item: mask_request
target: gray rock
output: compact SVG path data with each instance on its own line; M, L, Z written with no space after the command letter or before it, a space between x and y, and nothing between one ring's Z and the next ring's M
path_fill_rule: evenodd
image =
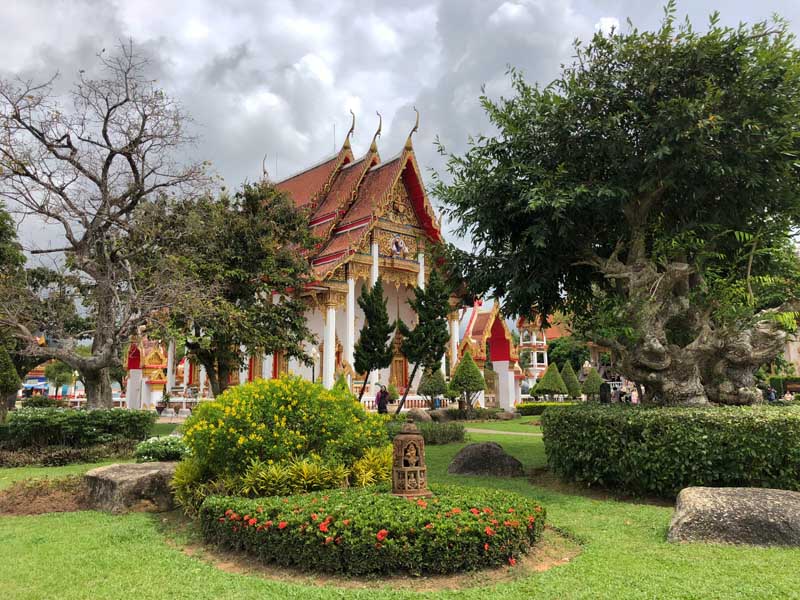
M484 442L467 445L455 455L448 468L448 473L454 474L511 477L523 476L524 472L522 462L507 454L500 445L494 442Z
M447 422L452 420L451 416L446 409L435 409L437 410L430 411L429 414L434 421L439 422Z
M710 542L772 546L800 546L800 492L761 488L728 488L688 487L679 493L667 536L670 542Z
M511 420L515 418L515 416L514 418L515 413L503 411L496 413L496 418L499 420Z
M426 411L422 409L414 408L407 411L406 416L416 422L432 422L433 420L431 415Z
M163 512L175 508L169 485L178 462L151 462L144 463L116 464L91 470L84 475L89 491L89 500L92 508L117 513L136 511Z

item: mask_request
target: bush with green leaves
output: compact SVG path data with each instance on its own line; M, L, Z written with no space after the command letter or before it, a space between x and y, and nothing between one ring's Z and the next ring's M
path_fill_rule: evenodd
M383 489L334 490L287 497L276 497L253 500L233 497L217 496L207 498L200 509L200 522L204 539L225 548L244 552L268 564L332 573L355 575L404 573L413 575L454 573L516 563L542 536L546 511L532 500L516 494L498 490L435 485L433 498L409 500L391 495Z
M531 402L527 403L523 403L516 406L516 411L525 416L537 416L543 414L546 409L554 407L572 406L576 403L570 402Z
M433 445L437 445L464 441L466 432L465 427L462 423L454 422L418 422L416 425L426 444ZM392 438L401 430L403 423L394 422L388 425L389 437Z
M22 400L22 408L64 408L67 406L66 402L60 399L43 395L29 397Z
M542 429L548 463L551 470L563 479L593 485L599 485L633 494L672 498L682 489L689 486L766 487L800 491L800 409L789 407L651 408L595 405L565 406L557 410L546 410L542 416Z
M142 440L148 436L157 416L153 412L121 409L74 410L55 408L23 408L12 413L8 419L7 443L16 448L52 446L83 447L105 443L118 439Z
M15 467L38 466L48 467L79 463L89 463L107 459L128 458L132 455L136 444L136 440L124 439L118 439L110 442L83 447L53 446L35 446L12 450L0 449L0 467Z
M603 378L600 375L597 370L593 367L588 374L582 385L582 393L587 396L587 399L595 399L599 396L600 388L604 382Z
M456 368L450 383L450 388L457 392L464 397L468 405L473 405L478 396L485 389L485 382L480 370L475 363L471 356L470 352L465 352L458 364Z
M444 395L447 389L447 384L442 373L441 369L434 370L426 369L422 376L418 386L417 393L425 398L431 408L433 408L435 398L439 396Z
M533 393L537 396L553 396L551 395L563 396L568 394L567 388L560 374L556 363L550 363L544 374L535 387Z
M580 384L574 371L570 363L566 362L563 367L560 374L565 385L570 398L580 398L582 393Z
M179 461L188 455L189 451L181 436L171 436L152 437L139 443L136 448L134 455L138 462Z
M225 474L240 475L252 460L277 462L315 454L327 460L336 460L348 465L362 456L368 447L385 445L386 431L382 416L366 412L360 403L347 391L326 389L321 385L293 376L285 376L279 379L260 380L228 389L215 400L201 403L185 423L184 441L209 477L215 478Z

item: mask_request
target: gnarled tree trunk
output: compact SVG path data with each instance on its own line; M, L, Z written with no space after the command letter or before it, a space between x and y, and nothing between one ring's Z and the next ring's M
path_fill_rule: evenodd
M111 380L108 367L99 369L87 370L82 371L86 393L87 404L88 408L113 408L113 400L112 395Z

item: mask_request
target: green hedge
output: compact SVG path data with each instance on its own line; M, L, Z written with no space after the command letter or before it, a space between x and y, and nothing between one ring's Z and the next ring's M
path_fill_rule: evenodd
M572 402L531 402L517 405L515 410L524 416L532 416L541 415L548 407L561 406L572 406L576 404Z
M170 435L169 436L153 437L147 439L139 443L135 450L134 456L138 462L179 461L188 456L189 451L181 437Z
M726 486L765 487L800 490L800 410L789 407L659 408L586 405L545 412L542 416L542 428L547 459L551 470L564 479L600 485L630 493L671 498L686 486Z
M127 439L140 440L147 437L158 415L151 412L120 409L99 410L76 410L52 408L24 408L11 413L4 436L7 444L14 448L53 446L62 446L80 448L109 442L116 439Z
M132 454L137 443L133 440L120 439L107 443L78 448L59 446L32 447L15 450L0 450L0 467L51 466L60 466L78 463L89 463L112 458L129 458Z
M543 508L527 498L503 491L451 486L433 486L436 497L410 501L376 489L330 491L280 498L248 499L213 496L205 500L200 511L200 521L205 540L223 547L246 552L264 562L310 570L354 575L408 573L452 573L515 563L541 537L545 516Z
M454 422L417 422L416 424L426 444L435 445L445 444L455 442L463 442L465 439L465 427L462 423ZM403 423L393 422L389 422L387 425L390 440L398 433L402 427Z

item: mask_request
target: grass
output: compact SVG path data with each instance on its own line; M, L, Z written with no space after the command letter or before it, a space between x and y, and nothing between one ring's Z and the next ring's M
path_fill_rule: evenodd
M493 420L465 422L465 427L470 428L483 429L495 431L521 432L528 433L541 433L541 427L537 425L533 425L530 423L540 421L541 416L524 416L517 419L506 421Z
M566 565L491 588L421 594L394 590L377 584L366 590L343 590L302 585L225 572L177 550L165 541L157 516L137 514L118 517L90 512L0 518L0 543L4 557L0 564L3 598L29 600L55 597L66 600L131 597L144 600L167 598L183 599L344 598L429 598L454 599L517 598L522 599L669 598L687 599L800 598L800 549L768 549L714 545L671 545L664 538L672 510L666 507L593 499L532 486L524 478L506 479L451 476L446 473L448 463L462 444L427 447L428 476L432 481L502 488L537 498L548 508L548 522L580 540L583 553ZM541 437L504 436L498 441L529 468L544 466L545 458ZM498 435L469 434L472 441L498 440ZM45 470L61 474L87 465Z
M169 435L178 427L179 423L155 423L151 431L151 436L165 436Z
M111 464L123 462L130 462L132 459L127 460L123 459L109 459L95 463L79 463L56 467L43 467L33 466L9 468L0 468L0 489L7 487L17 481L29 479L54 478L83 473L94 468Z

